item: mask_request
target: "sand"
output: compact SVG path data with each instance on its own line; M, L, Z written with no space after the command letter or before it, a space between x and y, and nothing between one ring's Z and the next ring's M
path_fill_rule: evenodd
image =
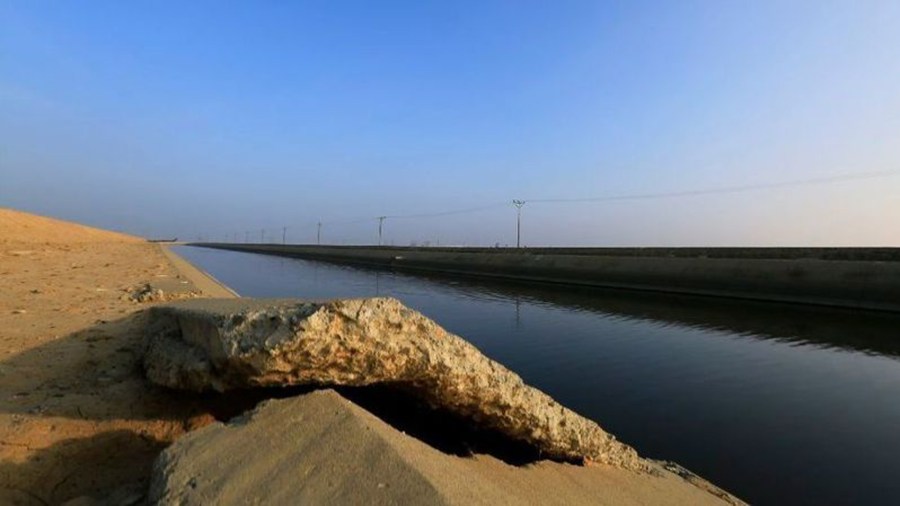
M397 504L459 505L584 504L639 505L655 504L718 505L726 503L707 491L658 465L647 474L604 465L581 466L544 460L513 465L490 454L475 454L465 457L449 454L402 432L332 390L318 390L311 393L263 403L255 411L227 424L214 424L183 437L165 451L157 481L150 492L162 505L197 506L211 504L260 504L289 506L295 504Z
M0 208L0 242L42 243L46 244L93 243L101 242L108 243L141 243L146 241L142 238L95 228L79 224L36 215L6 208Z
M131 290L149 282L178 287L184 293L199 291L192 283L186 283L158 246L133 237L0 208L0 428L0 504L57 504L78 496L142 496L151 463L161 449L185 431L214 421L207 407L150 387L143 379L137 360L143 304L130 301ZM223 296L229 293L221 290L213 295Z
M233 293L162 247L134 237L0 208L0 445L0 504L61 504L74 498L76 504L97 504L91 498L103 498L100 504L141 504L145 499L152 463L163 449L185 433L227 418L222 400L169 392L152 386L143 378L139 358L144 308L162 301L136 302L132 297L142 286L164 287L168 297L229 296ZM656 477L601 466L584 467L542 462L526 472L487 456L468 458L424 453L414 447L420 443L394 429L383 429L395 448L409 446L419 469L451 497L454 489L470 494L470 483L457 482L441 470L465 468L479 476L478 487L490 487L494 479L505 488L521 490L525 497L554 498L553 488L579 486L569 497L585 503L689 504L722 502L712 493L672 474ZM365 472L366 462L333 462L337 465Z

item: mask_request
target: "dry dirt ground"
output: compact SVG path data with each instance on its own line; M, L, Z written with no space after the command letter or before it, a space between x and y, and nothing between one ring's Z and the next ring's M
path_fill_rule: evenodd
M57 504L83 496L109 497L120 503L139 502L143 499L150 467L157 454L178 435L214 420L202 399L186 399L150 386L143 377L138 363L142 309L155 302L135 302L145 284L176 287L177 297L190 296L197 288L183 280L158 246L136 238L0 208L0 504Z

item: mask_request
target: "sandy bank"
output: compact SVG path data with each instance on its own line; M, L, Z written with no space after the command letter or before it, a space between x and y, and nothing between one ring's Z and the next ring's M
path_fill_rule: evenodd
M204 293L171 264L160 248L141 239L0 208L0 343L0 504L57 504L79 496L107 497L122 502L143 497L150 467L158 452L186 430L213 422L208 406L149 387L140 374L138 352L145 304L131 300L146 285L167 287L168 296L180 297ZM210 295L227 296L227 292L217 290Z

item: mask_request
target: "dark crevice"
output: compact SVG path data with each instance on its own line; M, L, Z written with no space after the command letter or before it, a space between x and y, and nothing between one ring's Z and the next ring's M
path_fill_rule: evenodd
M233 391L223 394L208 394L203 398L216 420L226 422L255 408L259 403L269 399L281 399L305 394L321 388L330 388L398 430L446 454L462 457L468 457L478 454L491 455L511 465L522 466L542 459L539 451L528 443L512 439L496 430L481 427L472 421L444 409L435 409L399 385L384 384L362 387L300 386L277 388L263 388Z

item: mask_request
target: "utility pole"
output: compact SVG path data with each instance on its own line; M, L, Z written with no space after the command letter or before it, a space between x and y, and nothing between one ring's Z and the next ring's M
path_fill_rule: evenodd
M286 244L286 234L287 226L283 227L283 244Z
M382 244L382 239L383 223L386 218L386 216L381 216L379 217L378 218L379 222L378 231L378 245L381 246Z
M245 231L245 243L249 243L249 236L250 232L249 231Z
M260 244L264 243L264 235L265 229L261 229L260 232Z
M516 247L519 248L521 247L521 215L522 207L527 203L523 200L515 200L511 201L517 210L517 236Z
M320 222L318 222L317 227L317 245L321 245L321 235L322 223Z

